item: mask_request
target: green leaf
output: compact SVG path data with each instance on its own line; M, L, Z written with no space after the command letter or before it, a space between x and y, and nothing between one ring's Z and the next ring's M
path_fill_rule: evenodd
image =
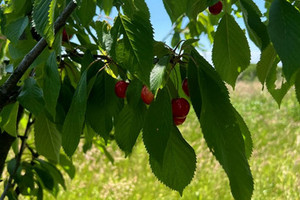
M182 15L186 12L188 3L189 0L179 0L181 1L175 0L163 0L164 6L173 24L181 15Z
M74 178L75 174L75 167L72 162L72 161L67 158L68 157L63 154L60 154L60 159L59 163L60 165L63 169L69 176L72 180Z
M283 66L283 71L288 81L292 78L293 74L295 74L298 69L300 69L300 36L299 38L300 32L300 14L298 10L285 0L274 0L270 8L269 17L269 21L268 30L270 38L273 43L275 49L281 59Z
M105 1L100 1L101 7L104 11L106 15L110 15L111 9L112 9L114 0L103 0Z
M281 81L281 85L282 86L278 87L278 84L276 84L278 75L277 69L278 67L277 65L279 61L279 59L277 59L273 64L268 74L266 81L266 85L268 90L272 96L276 101L279 107L283 98L291 87L291 84L288 82Z
M260 16L256 11L257 7L254 2L253 2L249 0L240 0L241 7L243 12L243 17L250 36L251 38L258 47L262 50L263 50L267 47L270 42L270 41L266 25L261 21Z
M65 182L63 177L61 173L56 167L57 166L55 166L50 163L40 159L36 159L36 160L40 165L41 167L50 173L53 178L54 182L58 183L66 190Z
M188 48L194 43L199 41L199 39L189 39L187 40L186 40L182 43L181 50L186 50Z
M129 56L123 57L124 61L122 62L125 64L123 67L127 68L130 72L138 77L142 81L147 85L149 85L149 76L152 68L153 56L153 31L152 26L149 19L146 20L138 15L135 15L133 19L128 18L128 17L123 15L119 15L121 24L121 32L123 33L124 47L123 51L125 51L124 54Z
M61 135L57 129L56 130L56 125L47 118L45 114L39 114L41 115L37 116L34 125L35 146L38 153L44 156L48 159L56 163L59 162L59 156L61 145Z
M240 114L233 108L235 112L238 124L239 124L243 137L245 145L245 151L247 159L249 159L251 156L253 149L253 143L252 139L251 134L245 122Z
M53 43L55 38L54 35L54 15L56 4L56 0L34 0L33 9L33 22L36 30L38 34L45 38L49 46L52 46Z
M102 48L108 52L110 53L113 42L113 38L110 31L110 25L105 21L96 21L95 24L95 28L97 35L98 40L101 45L101 49Z
M182 195L183 190L191 181L194 175L196 168L196 156L194 151L192 147L185 141L177 127L173 125L170 130L168 139L163 156L163 162L158 162L151 154L149 159L152 171L159 180L169 187L177 191Z
M111 132L113 125L113 116L117 115L121 109L123 104L123 100L117 97L114 92L114 88L116 81L104 71L101 71L97 76L92 89L89 96L88 101L86 115L87 120L89 124L95 131L97 133L101 136L106 140L109 138L109 133Z
M147 112L143 129L143 140L146 148L150 156L162 165L164 160L164 155L169 138L173 123L172 114L171 101L168 92L166 88L165 88L158 92L157 97L151 104Z
M28 25L29 22L28 17L23 17L7 25L5 30L5 34L9 40L13 43L16 43L19 39L20 37L23 33L25 29Z
M123 110L120 113L116 119L115 126L115 138L118 145L125 153L127 155L131 153L132 149L136 142L136 140L143 126L145 113L146 113L146 109L145 105L141 102L140 101L139 105L134 108L130 107L128 104L124 106Z
M85 116L87 101L87 71L85 71L82 75L77 87L74 95L68 112L65 119L62 132L62 145L67 155L71 157L74 153L79 143L81 134L82 133Z
M247 159L243 135L249 134L246 129L246 125L242 121L230 102L228 92L226 87L216 72L204 58L200 56L196 50L192 50L191 55L193 59L190 59L188 66L189 81L189 85L192 103L194 109L200 122L203 134L207 144L210 150L220 163L226 172L229 179L232 193L235 199L247 200L251 199L253 188L253 180ZM196 92L200 93L201 95L193 94ZM195 87L190 85L190 83L197 86ZM200 107L199 102L202 102ZM198 88L201 91L197 91Z
M166 77L166 69L169 63L170 59L170 57L169 56L165 56L161 58L160 58L158 62L155 65L150 74L150 88L152 91L156 91L163 83Z
M195 20L196 22L198 14L205 10L207 8L207 4L206 0L187 0L188 4L187 5L187 10L186 8L187 16L188 16L190 20Z
M22 106L31 112L35 115L38 116L39 113L44 109L44 105L43 92L40 87L39 88L34 78L30 77L24 81L24 85L21 92L18 97L18 100Z
M298 100L298 101L300 105L300 72L298 72L298 75L296 77L295 86L296 96Z
M250 51L248 43L245 34L239 26L235 21L233 17L227 14L225 14L221 20L218 27L215 35L212 56L213 62L218 73L220 74L221 78L231 85L234 88L236 80L238 76L243 70L247 68L250 63Z
M17 126L16 128L17 122L17 118L19 105L17 101L16 103L5 106L2 110L0 114L0 125L1 129L5 131L9 134L14 137L17 137Z
M256 69L258 78L262 84L263 85L265 83L269 73L273 66L276 61L277 55L277 54L272 44L270 44L262 51L260 60L257 64L257 68Z
M42 168L38 165L33 166L34 170L38 176L39 180L39 181L45 189L50 190L48 191L53 191L54 187L54 180L49 171L46 170Z
M129 85L127 89L126 97L128 101L128 104L126 104L115 120L115 138L118 145L125 153L127 155L131 153L134 145L135 145L138 136L140 132L143 127L144 119L145 119L146 107L140 96L140 92L136 91L141 91L143 84L135 78Z
M82 25L85 27L89 25L89 24L92 20L95 15L96 9L96 0L83 0L79 8L76 13L77 13L78 16ZM104 0L106 1L108 0Z
M57 101L58 99L61 85L60 80L60 76L58 70L58 66L56 62L56 53L52 52L49 57L46 63L43 67L44 67L43 71L42 86L45 102L45 105L48 110L52 115L54 117L55 117Z

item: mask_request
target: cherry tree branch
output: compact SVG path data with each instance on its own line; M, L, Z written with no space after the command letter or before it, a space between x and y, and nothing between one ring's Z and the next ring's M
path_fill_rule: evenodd
M33 48L23 59L21 62L7 80L1 87L0 85L0 112L2 111L3 107L11 102L12 102L11 97L15 90L16 92L16 87L18 82L25 73L26 71L29 67L39 55L40 55L47 45L46 39L42 38L39 41ZM54 24L55 33L64 25L67 19L71 14L77 6L77 4L73 2L75 1L70 1L70 2L66 7L59 17L56 20Z

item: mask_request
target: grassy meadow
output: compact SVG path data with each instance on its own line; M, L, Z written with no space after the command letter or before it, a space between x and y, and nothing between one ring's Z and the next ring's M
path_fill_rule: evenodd
M191 184L186 187L182 197L176 192L161 184L152 173L148 163L148 156L140 136L132 154L129 158L124 158L124 154L118 148L114 142L108 147L108 151L113 155L115 161L113 165L103 153L94 146L87 154L83 154L80 147L73 159L77 168L77 174L72 181L67 178L67 191L61 190L58 196L58 200L82 199L80 200L99 199L112 200L159 199L214 200L222 200L233 199L230 192L229 183L224 171L208 150L201 133L201 129L194 113L190 112L186 122L180 128L183 135L195 150L197 155L197 170ZM293 200L300 199L300 107L296 100L294 92L290 91L284 99L280 109L268 92L261 90L261 86L257 81L251 82L240 81L237 85L235 90L230 92L232 103L244 118L252 134L254 145L254 150L250 160L250 164L255 183L255 188L252 199L259 200L282 200L289 199Z

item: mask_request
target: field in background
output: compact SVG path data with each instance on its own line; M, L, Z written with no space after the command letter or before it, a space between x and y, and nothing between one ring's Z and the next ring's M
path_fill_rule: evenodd
M71 181L67 179L67 191L62 190L58 196L58 200L87 199L123 200L145 199L183 199L190 200L196 199L213 200L223 200L232 199L230 192L229 183L223 170L208 150L205 142L202 136L200 127L194 113L191 111L184 125L180 127L183 135L195 150L197 155L197 170L191 184L184 190L183 197L181 198L178 193L171 190L159 182L152 173L148 163L148 156L140 138L130 158L124 158L124 154L119 150L115 143L111 144L108 149L115 159L114 165L95 147L86 154L78 150L73 159L77 168L76 177ZM252 199L272 199L276 200L295 199L300 199L300 107L292 91L285 97L280 109L267 91L261 91L261 86L257 81L251 82L240 81L237 85L235 91L230 90L232 103L244 118L252 134L254 145L254 150L250 160L250 164L255 182L255 190Z

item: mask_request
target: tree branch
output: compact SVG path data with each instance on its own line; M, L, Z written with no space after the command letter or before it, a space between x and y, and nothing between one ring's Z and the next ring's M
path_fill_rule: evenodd
M32 117L31 113L28 118L28 120L25 131L24 135L21 139L22 141L18 155L16 157L16 163L14 167L14 169L11 175L10 176L6 186L0 198L0 200L4 200L4 199L7 194L7 193L12 186L12 181L21 163L21 158L26 146L26 140L27 140L30 128L33 123L32 121L31 123L31 115Z
M18 82L24 74L29 67L34 61L42 52L47 45L46 39L42 38L26 56L25 56L21 62L10 76L6 82L0 87L0 112L1 112L4 106L8 104L11 100L12 93L16 90L16 86ZM70 2L66 7L59 17L56 20L54 24L55 34L64 25L67 19L71 14L77 6L77 4L73 2L75 1L70 1Z

